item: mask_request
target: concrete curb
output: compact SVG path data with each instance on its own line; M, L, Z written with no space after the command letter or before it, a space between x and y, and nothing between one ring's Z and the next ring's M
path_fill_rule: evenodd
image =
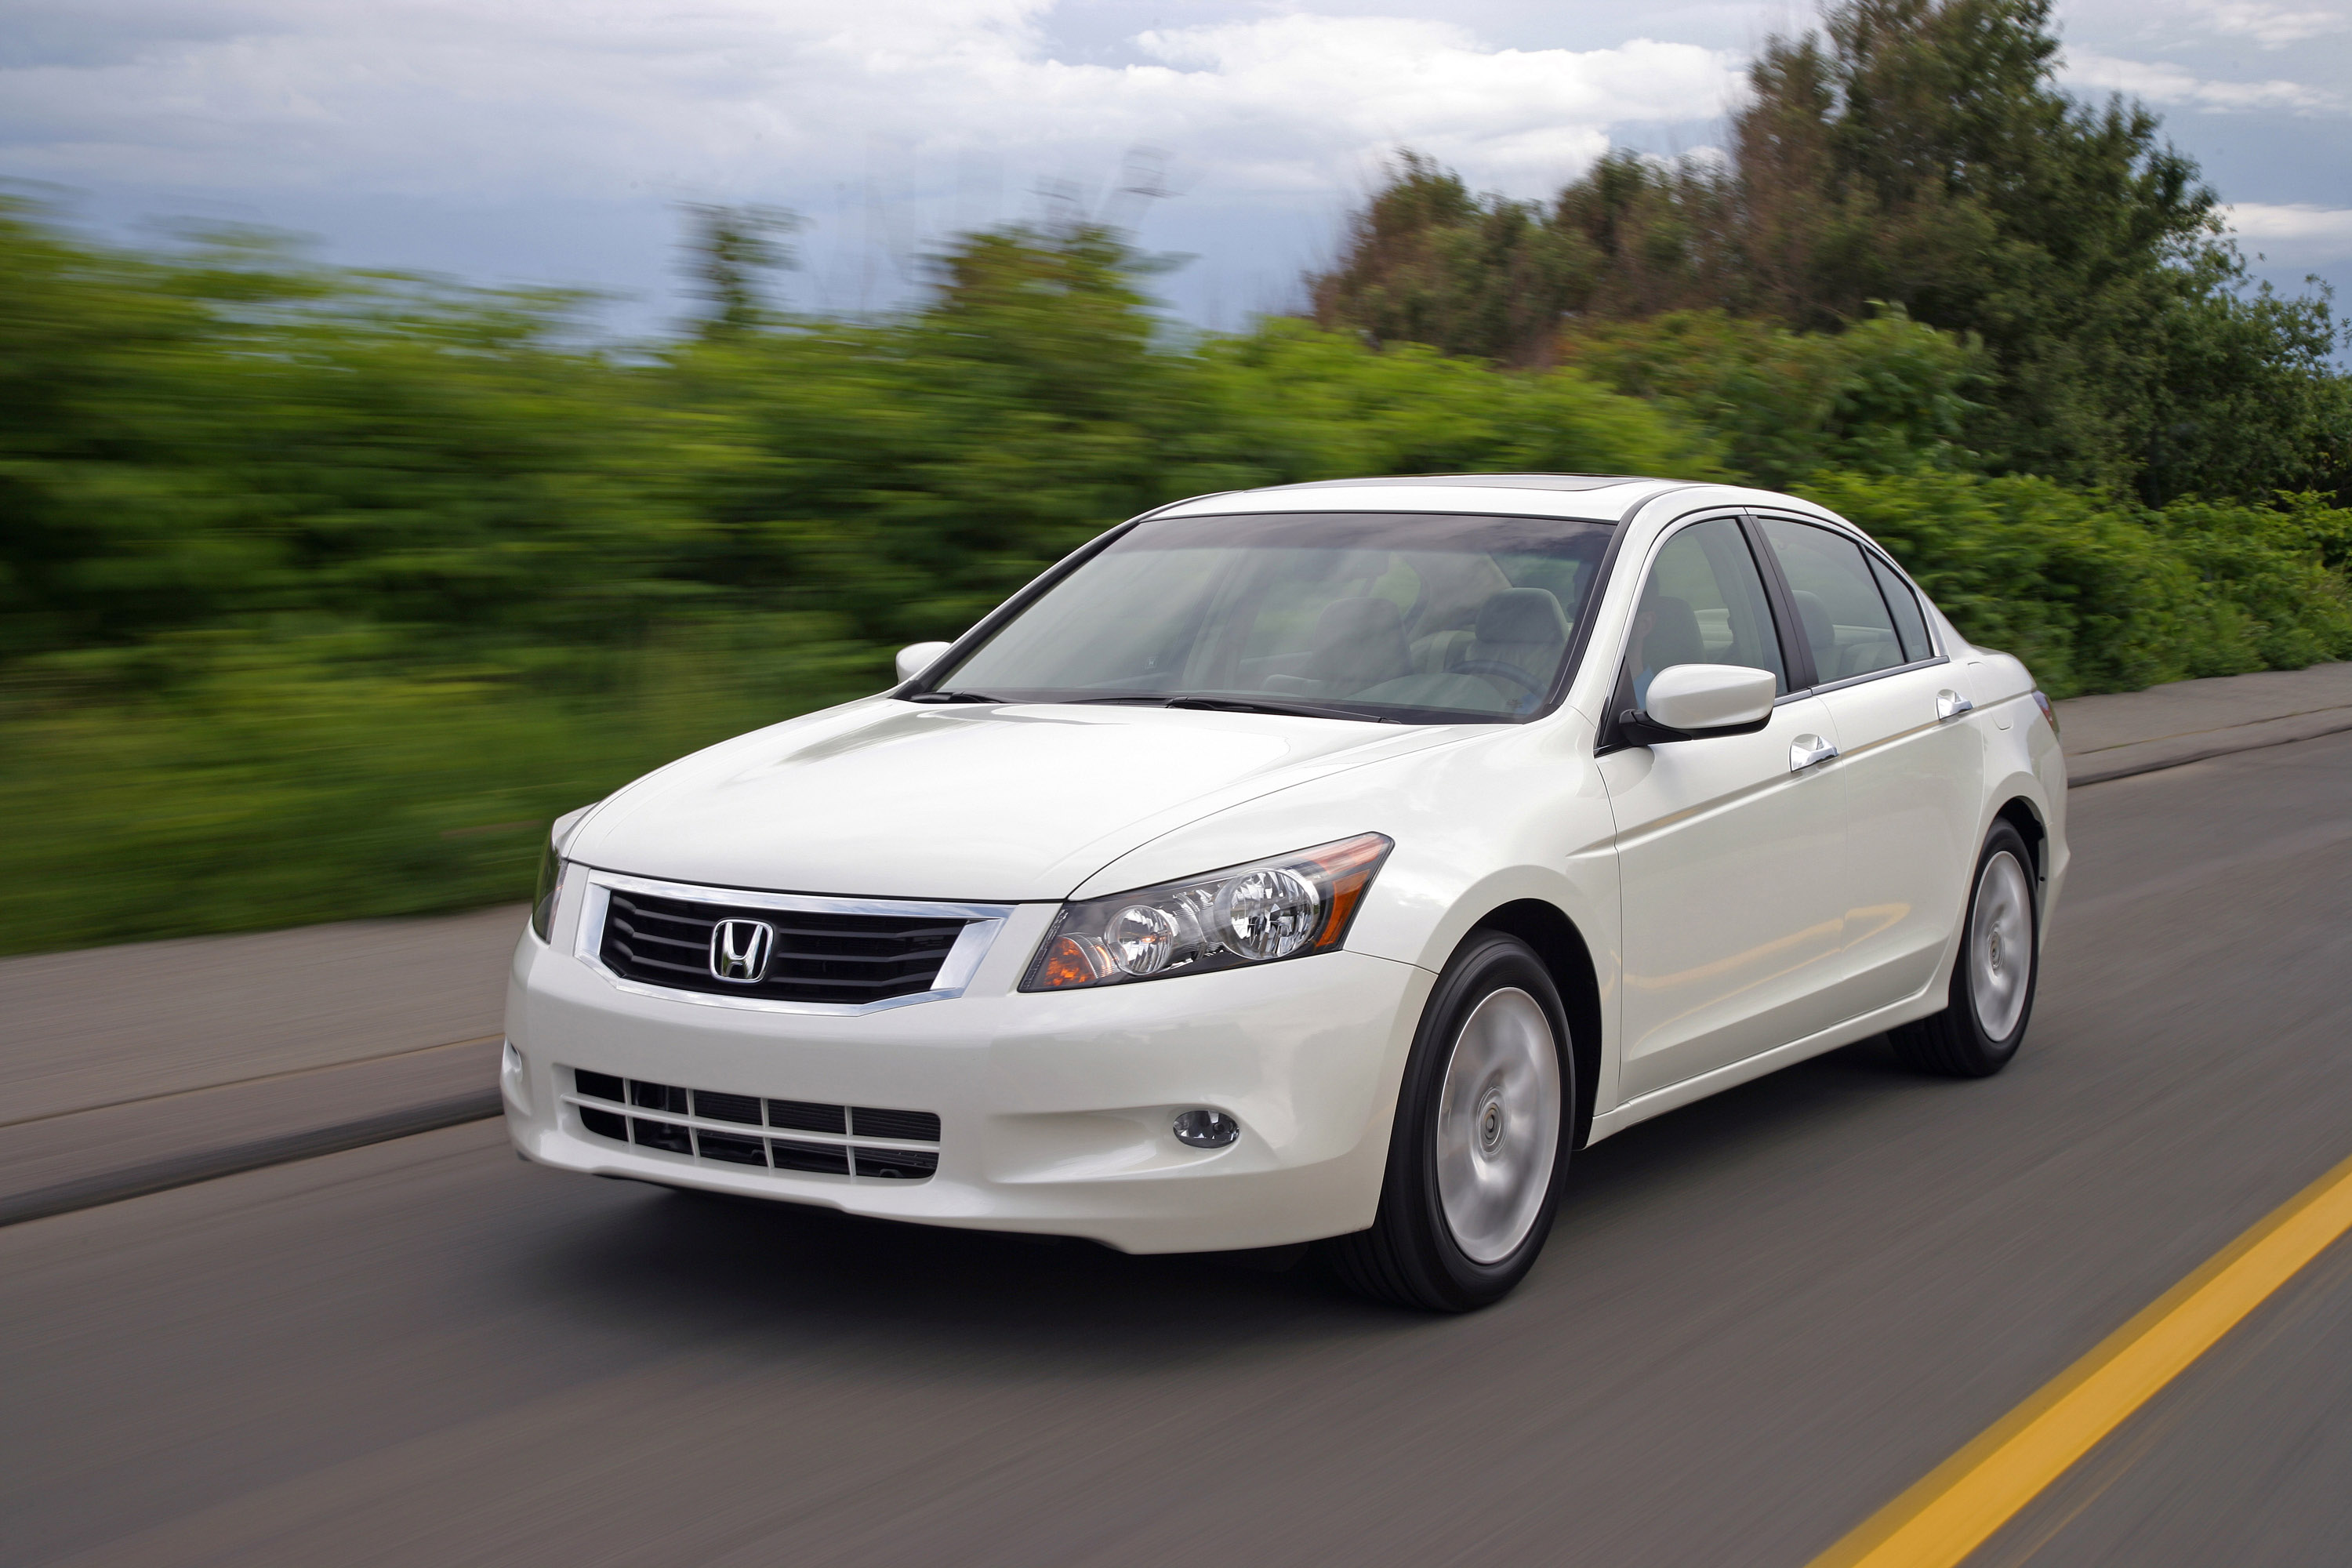
M2336 662L2293 670L2273 670L2179 681L2127 692L2103 693L2068 699L2055 704L2071 784L2091 784L2352 728L2352 662Z
M500 1114L498 1076L501 1037L490 1037L342 1064L138 1099L0 1126L0 1226L268 1165L299 1160Z
M247 1171L335 1152L499 1115L502 1108L495 1089L339 1124L181 1155L142 1164L107 1171L28 1191L0 1195L0 1227L50 1216Z
M2075 759L2069 757L2069 788L2077 788L2225 756L2294 743L2352 731L2352 710L2335 709L2242 726L2247 733L2225 742L2207 736L2182 736L2109 748L2090 754L2103 759L2075 773Z

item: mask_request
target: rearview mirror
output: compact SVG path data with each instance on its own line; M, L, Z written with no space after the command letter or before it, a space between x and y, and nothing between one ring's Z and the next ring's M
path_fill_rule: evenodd
M1742 666L1684 664L1670 667L1653 677L1646 694L1646 714L1654 722L1688 734L1761 723L1770 717L1776 695L1776 678L1769 671Z
M898 679L901 682L911 679L919 675L951 647L951 643L944 641L927 641L907 646L897 653L895 664Z

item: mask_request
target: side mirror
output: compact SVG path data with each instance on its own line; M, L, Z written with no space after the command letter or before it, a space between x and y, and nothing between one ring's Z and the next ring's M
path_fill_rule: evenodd
M908 646L898 652L895 663L897 678L901 682L911 679L919 675L951 647L951 643L944 641L927 641Z
M1690 735L1763 723L1770 718L1776 694L1776 679L1769 671L1741 666L1687 664L1670 667L1653 677L1646 694L1646 715L1656 723Z

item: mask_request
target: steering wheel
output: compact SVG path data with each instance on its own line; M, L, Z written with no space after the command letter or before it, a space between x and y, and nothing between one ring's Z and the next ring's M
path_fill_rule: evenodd
M1465 675L1486 675L1500 678L1519 686L1528 695L1539 691L1542 682L1518 667L1503 661L1489 659L1467 660L1452 668L1447 673Z

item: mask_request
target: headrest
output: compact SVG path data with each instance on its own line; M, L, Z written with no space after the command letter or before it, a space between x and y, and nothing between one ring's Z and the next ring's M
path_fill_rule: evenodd
M1704 663L1707 658L1700 626L1695 613L1687 602L1675 596L1655 595L1641 607L1655 618L1643 646L1643 658L1651 670L1662 670L1677 664Z
M1480 608L1474 633L1477 642L1551 645L1565 644L1570 629L1558 600L1550 592L1537 588L1512 588L1492 595Z
M1402 634L1400 610L1392 601L1378 597L1352 597L1334 600L1326 605L1318 616L1309 646L1320 650L1361 638Z

